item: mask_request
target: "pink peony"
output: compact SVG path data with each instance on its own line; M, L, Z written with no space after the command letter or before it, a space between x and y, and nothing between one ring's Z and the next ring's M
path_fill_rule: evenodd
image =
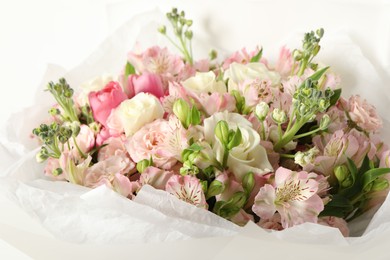
M91 107L93 113L94 119L106 127L106 121L110 114L112 109L116 108L121 102L127 99L127 97L118 82L110 81L105 87L105 88L99 91L94 91L90 92L88 97L89 99L89 103Z
M194 205L201 208L207 208L207 204L200 180L194 176L187 175L183 176L177 175L173 175L167 182L165 190L180 199L186 202Z
M126 88L126 92L128 93L128 97L131 98L133 97L140 92L149 93L157 97L158 98L163 97L165 94L165 89L163 84L159 76L160 75L149 73L145 73L141 75L129 75Z
M357 125L359 127L369 132L374 132L378 130L382 127L382 121L377 114L374 106L370 105L366 100L361 100L360 95L354 95L356 96L351 96L348 102L347 106L347 110L350 117Z
M275 171L275 186L267 184L262 187L256 197L252 209L255 214L262 218L269 219L278 211L281 216L281 221L283 228L287 228L299 224L306 222L312 222L316 223L318 215L324 208L323 202L317 194L318 186L318 182L315 180L316 174L303 171L299 172L294 172L286 168L280 167Z
M168 142L169 139L172 134L171 128L168 121L159 119L145 125L132 136L126 143L126 147L133 161L138 162L144 159L149 160L151 157L156 167L166 169L170 169L178 161L174 158L172 153L167 150Z

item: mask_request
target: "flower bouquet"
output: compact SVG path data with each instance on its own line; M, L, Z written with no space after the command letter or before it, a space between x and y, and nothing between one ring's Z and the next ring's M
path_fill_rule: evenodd
M174 9L166 15L172 26L174 39L170 37L171 30L163 25L158 32L167 37L182 55L174 54L167 49L155 46L139 52L130 52L119 76L101 76L81 86L81 91L75 92L64 77L48 84L47 89L57 102L49 111L50 117L33 130L33 136L41 145L35 159L45 163L43 173L53 182L53 191L71 183L75 193L85 191L81 186L94 188L104 196L114 196L107 188L130 200L121 202L147 204L160 199L181 205L187 212L179 212L160 202L149 214L178 215L185 221L184 216L190 212L204 220L196 224L205 230L219 222L218 234L232 234L250 221L265 229L282 230L305 223L316 223L338 228L345 237L350 234L346 223L372 209L376 209L384 200L388 192L389 150L377 135L382 123L373 106L357 95L346 99L341 96L340 80L336 73L316 60L324 30L320 29L305 34L301 48L293 50L283 47L276 63L272 64L264 58L262 47L251 51L244 49L220 60L216 52L211 50L209 59L195 60L192 54L192 21L186 18L184 12ZM146 217L137 212L129 212L140 219ZM94 201L94 207L107 206ZM154 195L148 198L145 193Z

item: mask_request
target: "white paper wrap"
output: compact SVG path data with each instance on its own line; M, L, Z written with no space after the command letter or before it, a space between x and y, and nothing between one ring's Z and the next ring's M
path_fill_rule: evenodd
M230 244L243 237L252 241L279 241L290 242L298 245L313 244L331 246L338 245L353 249L363 245L370 245L385 235L390 236L390 199L386 200L364 232L368 219L358 220L351 228L357 234L363 230L365 235L355 238L344 238L337 229L309 223L301 225L279 232L266 232L250 222L244 229L207 211L185 203L164 192L148 186L143 187L133 202L124 198L103 186L93 190L63 182L54 182L43 177L43 166L35 162L36 145L30 138L31 129L40 123L46 116L46 111L53 101L42 90L48 80L56 80L60 76L65 76L71 86L75 87L88 80L104 73L118 74L127 58L126 53L139 43L142 50L154 44L165 45L173 50L172 46L161 38L155 31L158 24L165 23L161 11L153 10L136 17L123 25L110 37L84 62L69 72L65 72L58 66L49 66L47 74L38 89L36 106L13 116L8 125L8 136L1 136L0 142L1 164L0 192L5 194L16 202L24 210L37 219L56 237L75 243L115 245L132 243L172 241L211 237L232 237ZM386 64L378 62L374 64L365 55L346 27L331 31L327 31L322 42L323 49L317 60L329 65L342 77L343 96L348 97L352 94L359 94L375 105L384 121L383 139L390 144L390 134L389 129L390 115L387 108L390 103L389 83L390 75L385 70ZM204 14L199 21L195 19L195 39L199 31L200 40L194 42L194 48L199 59L211 48L221 47L221 39L211 40L215 35L204 36L215 29ZM292 32L280 42L275 43L271 53L271 63L282 44L293 48L299 46L303 31ZM232 248L220 254L221 260L223 255L236 254ZM225 48L235 52L236 46L229 45ZM267 48L263 55L268 58ZM221 54L229 52L221 50ZM384 53L390 53L386 48Z

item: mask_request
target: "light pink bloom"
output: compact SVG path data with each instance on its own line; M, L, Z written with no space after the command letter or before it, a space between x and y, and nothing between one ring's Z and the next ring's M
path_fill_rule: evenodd
M294 63L294 58L293 60L292 54L290 50L284 46L283 46L280 51L279 53L279 57L277 61L275 66L275 70L280 73L280 74L283 78L287 78L290 74Z
M141 75L129 75L127 83L127 86L125 86L125 90L127 93L129 98L133 97L140 92L149 93L159 98L163 97L165 94L165 88L163 84L159 75L150 73L145 73Z
M142 186L146 184L150 185L157 189L161 189L164 190L166 186L168 180L173 176L173 172L169 171L166 171L152 166L148 166L141 175L139 181L141 185Z
M318 224L319 224L332 227L337 228L339 229L341 233L344 237L348 237L349 235L349 229L347 223L344 219L332 216L325 216L327 217L322 217L318 219Z
M347 110L351 119L362 129L370 132L374 132L378 130L382 127L382 121L377 114L375 107L370 104L365 100L362 100L359 95L354 95L356 96L351 96L348 102L347 106Z
M255 202L252 208L253 212L262 218L269 219L278 211L281 216L281 222L283 227L286 228L306 222L312 222L316 223L318 215L324 208L322 200L316 193L318 189L318 182L313 179L317 174L304 172L294 172L286 168L280 167L275 171L275 186L268 184L264 185L260 190L255 199Z
M158 74L162 77L164 85L168 86L167 85L168 81L172 80L180 73L184 66L183 60L178 55L170 54L167 48L162 48L155 46L148 49L143 52L138 54L131 52L128 54L128 58L129 62L133 65L138 72L142 74L146 72Z
M138 162L144 159L148 160L152 158L155 165L160 168L166 169L170 169L177 161L170 152L166 149L168 140L172 134L171 128L168 121L161 119L159 119L145 125L132 136L128 140L126 143L126 147L133 161Z
M88 156L85 160L79 157L75 157L68 151L64 151L61 155L59 159L60 166L63 171L63 173L65 177L65 179L72 183L80 185L84 185L85 176L89 166L92 159L92 157L88 155Z
M219 201L227 201L237 192L244 191L244 190L241 184L236 179L233 174L226 171L217 175L216 180L222 183L224 188L223 192L220 194L216 196L216 200Z
M80 127L80 131L76 138L76 141L78 146L83 153L87 153L88 152L94 147L95 143L95 136L94 132L89 126L85 125L81 125ZM69 141L70 146L72 151L72 153L77 154L79 153L74 143L74 140L71 138ZM69 147L65 146L65 150Z
M130 196L135 189L136 188L125 175L133 164L127 157L119 156L112 156L95 164L86 170L84 182L84 186L94 188L104 184L109 187L123 195L127 197Z
M230 64L235 63L233 62L244 64L249 63L252 58L253 57L258 54L259 50L260 50L258 46L254 49L254 50L248 53L249 52L245 49L247 48L242 48L241 51L237 51L235 52L229 57L224 61L222 66L225 71L228 67L229 69ZM264 63L266 63L265 59L260 60Z
M89 103L91 107L93 113L94 119L100 123L105 126L106 125L106 121L111 112L111 110L115 108L123 101L127 99L127 97L118 82L112 81L106 85L105 88L99 91L93 91L89 93Z
M217 93L213 93L209 96L207 93L203 93L199 95L198 99L197 99L203 110L210 116L218 112L222 112L224 111L233 112L236 108L236 101L234 97L230 94L228 93L223 94Z
M173 175L167 182L165 190L180 199L186 202L194 205L201 208L207 208L207 205L204 193L199 179L193 176L187 175L183 176L179 175Z
M333 133L337 131L338 130L342 130L347 128L347 118L346 118L344 110L342 110L337 106L331 106L326 113L330 118L330 123L328 126L327 130L329 133Z

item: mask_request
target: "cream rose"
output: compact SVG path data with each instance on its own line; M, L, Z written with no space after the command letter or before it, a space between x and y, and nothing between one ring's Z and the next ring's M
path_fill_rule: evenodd
M226 87L223 81L216 81L216 77L214 73L215 72L209 71L211 72L197 72L195 76L191 77L186 80L182 82L182 84L184 88L193 92L198 95L202 93L213 93L217 92L222 94L227 92Z
M230 129L236 131L237 127L241 129L242 139L240 144L229 151L229 157L228 155L227 165L230 171L234 174L237 179L241 181L245 174L252 172L261 175L272 171L272 167L268 159L265 148L260 145L260 136L252 127L251 123L241 115L236 113L229 113L227 111L218 113L204 120L204 126L205 140L211 143L216 154L217 159L220 163L223 159L224 149L218 138L215 136L214 130L218 122L222 120L226 121Z
M228 79L228 85L229 91L236 89L238 89L238 84L252 79L269 80L272 86L278 85L280 82L280 76L277 72L271 71L262 63L250 63L244 64L236 63L232 63L229 68L225 72L224 79Z
M152 122L157 119L163 118L164 110L161 104L157 98L153 95L141 92L132 98L124 101L114 110L115 115L114 116L118 119L124 130L126 137L130 137L131 136L140 129L146 124Z

